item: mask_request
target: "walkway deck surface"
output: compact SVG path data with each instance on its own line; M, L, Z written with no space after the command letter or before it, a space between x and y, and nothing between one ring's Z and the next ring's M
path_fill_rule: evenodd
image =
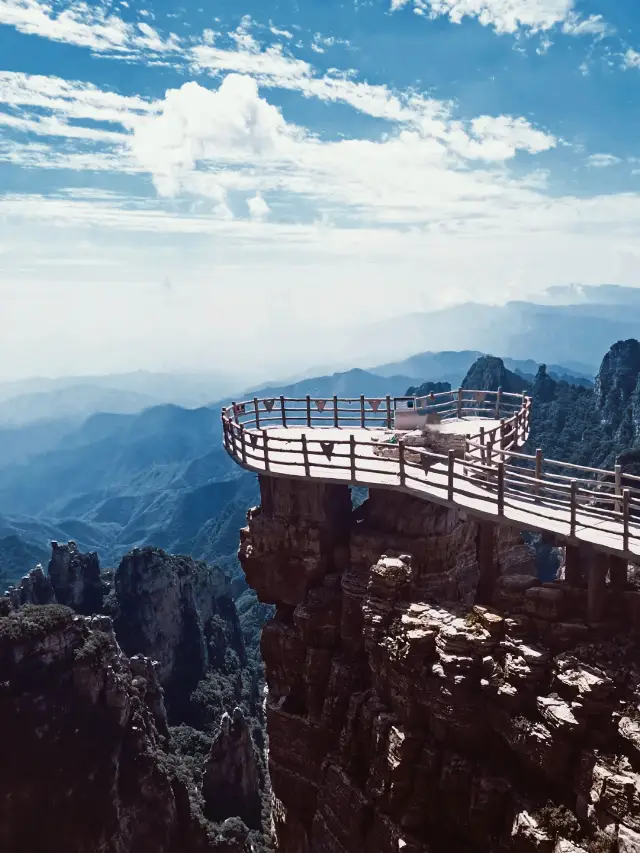
M629 544L625 550L622 522L597 517L597 511L578 508L575 515L574 536L571 535L571 513L569 507L555 507L526 496L505 491L503 513L499 513L494 490L477 478L470 475L464 460L455 460L454 500L449 500L447 464L438 461L426 471L417 466L407 467L405 484L401 485L400 464L397 458L385 458L373 452L377 441L384 436L384 430L346 427L268 427L268 472L264 460L263 431L248 428L245 432L254 443L243 460L238 450L229 451L234 459L246 469L275 476L398 490L444 505L453 506L474 516L527 530L547 532L577 544L590 544L601 550L633 560L640 558L640 525L629 525ZM464 419L439 426L442 431L461 432L479 422L475 419ZM354 470L349 451L351 436L357 440L358 452ZM312 466L306 467L301 443L303 434L306 438L308 454L312 454ZM500 422L482 419L481 424L489 430ZM321 443L334 443L328 459Z

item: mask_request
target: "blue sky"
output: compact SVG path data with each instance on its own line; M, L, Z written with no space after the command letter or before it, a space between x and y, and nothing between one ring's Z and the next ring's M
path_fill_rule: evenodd
M329 359L323 330L474 299L492 302L534 297L555 284L640 283L640 150L638 143L640 76L640 7L630 0L382 0L174 3L158 0L83 3L0 0L0 286L4 311L0 376L79 373L146 368L218 367L231 357L240 369L259 355L266 370Z

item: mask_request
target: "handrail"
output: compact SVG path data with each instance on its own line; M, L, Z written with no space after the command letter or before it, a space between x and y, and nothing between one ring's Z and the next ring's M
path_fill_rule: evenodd
M397 443L372 443L370 437L346 432L344 438L323 439L322 427L357 427L366 430L394 429L396 403L416 400L412 397L348 398L255 398L222 409L223 438L226 451L238 463L251 470L271 473L283 466L282 476L296 476L295 469L303 469L305 477L375 486L401 488L439 502L453 504L481 515L496 515L524 529L546 530L572 541L582 538L611 552L636 560L640 551L640 526L630 523L640 517L640 489L624 488L620 465L611 471L545 459L539 448L534 455L518 452L529 436L532 400L527 395L508 395L521 401L518 410L496 425L495 413L503 414L502 392L451 391L432 395L436 399L448 396L454 401L452 421L457 421L457 412L466 410L464 395L491 395L493 404L489 416L474 408L474 418L495 422L475 435L463 436L464 452L459 459L452 450L446 455L406 444L401 438ZM305 428L312 431L284 435L272 433L268 427ZM383 455L373 454L372 447L384 447Z

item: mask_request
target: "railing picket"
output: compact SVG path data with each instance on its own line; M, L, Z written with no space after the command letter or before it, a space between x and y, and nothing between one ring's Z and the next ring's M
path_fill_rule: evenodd
M499 460L497 467L497 480L498 492L497 496L498 514L500 516L504 515L504 462Z
M282 417L282 423L283 427L287 428L287 420L286 405L284 396L280 396L280 400Z
M480 426L480 438L481 450L480 455L482 464L486 464L486 460L485 437L485 430L484 426Z
M404 486L406 481L405 462L405 444L403 439L398 440L399 458L399 465L400 485Z
M578 486L578 482L574 479L571 481L570 492L570 536L575 537L576 525L577 506Z
M457 393L457 416L459 420L462 418L462 401L463 391L462 387L459 387Z
M391 402L391 398L388 394L386 397L387 427L389 429L393 428L392 427L392 415Z
M337 396L334 395L333 399L334 417L334 427L338 427L339 425L339 418L338 407Z
M535 462L535 477L539 482L542 478L543 453L541 448L536 449ZM540 484L536 482L535 488L536 502L539 503L540 501Z
M453 502L454 494L454 477L455 455L455 451L451 449L448 452L448 481L447 488L448 500Z
M262 432L263 441L264 457L265 471L270 471L270 464L268 446L268 433L266 429L263 429Z
M355 437L352 432L350 436L350 456L351 478L351 483L356 483L357 478L356 469L356 441Z
M257 398L254 398L255 423L256 429L260 429L260 421L259 402Z
M309 395L307 395L306 398L306 408L307 426L311 428L311 400Z
M495 418L496 420L500 419L501 402L502 394L502 389L503 388L499 387L496 394L496 399Z
M361 395L360 400L360 410L361 424L361 428L365 429L365 399L364 395Z
M242 459L244 464L248 463L247 462L246 433L245 430L241 425L240 429L241 451Z
M629 532L630 510L630 499L631 495L629 489L624 489L622 495L623 493L623 549L625 552L629 550Z
M614 469L615 487L615 496L621 496L622 492L622 467L620 464L616 464ZM615 501L615 511L620 513L620 501Z
M303 455L305 474L308 478L310 475L310 463L308 451L307 440L306 434L302 432L301 438Z

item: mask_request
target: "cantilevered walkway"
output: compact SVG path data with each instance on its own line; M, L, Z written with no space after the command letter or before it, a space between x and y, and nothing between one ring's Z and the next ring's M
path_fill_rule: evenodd
M478 519L550 534L554 541L610 555L618 562L640 562L640 478L622 474L619 467L610 471L573 465L563 461L545 459L539 449L534 456L518 452L529 436L531 400L528 396L498 392L459 390L421 398L291 398L255 399L230 405L221 412L225 450L242 468L270 476L400 490L440 505L453 506ZM430 422L437 447L445 447L445 453L415 446L403 430L424 419Z

